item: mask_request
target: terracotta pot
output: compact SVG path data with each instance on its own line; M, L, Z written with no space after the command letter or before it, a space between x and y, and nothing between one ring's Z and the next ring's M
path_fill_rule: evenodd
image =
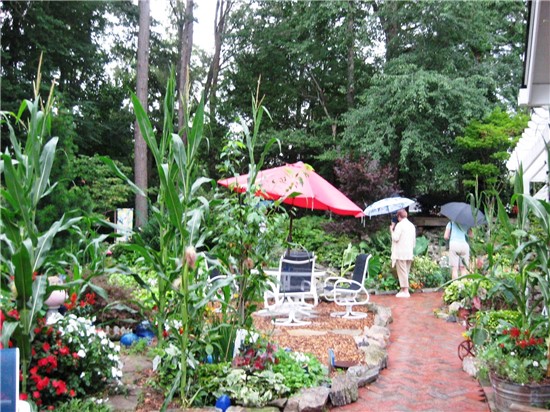
M511 409L510 405L515 404L545 408L550 404L550 384L519 384L507 381L499 377L492 373L489 376L494 392L495 407L498 412L506 412L518 409Z

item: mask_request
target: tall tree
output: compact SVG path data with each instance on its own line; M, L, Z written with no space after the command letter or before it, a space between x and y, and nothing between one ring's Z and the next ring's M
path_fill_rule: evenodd
M137 67L136 96L147 113L148 75L150 24L150 5L149 0L139 0L139 27L137 57ZM146 194L148 185L148 175L147 146L136 120L134 128L135 152L134 169L136 185ZM148 222L148 211L147 198L142 195L136 194L135 205L136 218L135 223L138 228L142 227Z
M464 173L462 183L467 188L477 188L481 191L486 190L499 189L508 184L508 174L506 163L510 156L511 151L517 143L529 120L529 116L523 114L511 115L498 107L482 120L475 120L466 127L463 135L456 138L456 143L464 160L462 167Z
M204 89L204 94L205 102L210 101L210 110L211 122L214 118L216 106L216 93L220 68L222 44L223 38L225 34L227 18L234 4L232 0L217 0L214 25L214 52L208 73Z
M190 73L191 57L193 46L194 0L187 0L183 8L183 0L170 0L173 11L176 16L178 28L178 41L180 53L178 65L177 80L178 102L178 124L179 130L182 130L186 115L188 110L190 83ZM181 137L186 141L186 135Z
M511 86L519 84L521 73L519 40L522 34L517 23L525 19L523 5L511 2L485 1L483 9L475 2L408 1L404 2L377 2L375 8L387 49L385 66L360 97L360 104L346 115L346 129L344 135L344 145L348 145L357 153L368 153L383 164L397 164L399 168L399 183L408 192L417 195L442 191L457 195L460 189L459 173L463 159L455 144L455 138L461 134L468 123L484 117L497 105L504 104L513 108L515 99L510 92Z
M311 163L325 175L332 173L332 165L325 170L319 166L330 158L330 152L339 145L338 134L341 130L341 117L348 109L350 100L354 100L354 90L360 90L367 86L373 69L364 52L372 46L371 38L364 36L368 29L367 15L370 7L366 2L343 2L287 1L281 2L259 1L252 4L240 2L231 15L226 39L231 49L231 55L220 86L220 95L226 97L224 104L220 102L218 115L230 122L236 113L246 113L258 77L262 79L262 93L266 96L264 103L268 108L273 120L265 134L280 137L284 148L282 156L277 157L280 162L303 160Z
M74 142L78 147L76 153L92 155L98 153L128 161L133 152L131 140L128 136L131 132L132 118L130 111L124 105L130 83L112 79L112 71L105 66L112 67L111 47L116 47L125 30L133 28L133 16L135 8L130 1L104 2L67 1L62 3L51 1L5 1L0 4L3 21L1 28L2 33L1 100L2 109L15 111L18 102L32 93L32 82L35 78L39 55L43 53L42 76L44 80L43 85L56 81L56 98L61 105L70 110L75 126Z

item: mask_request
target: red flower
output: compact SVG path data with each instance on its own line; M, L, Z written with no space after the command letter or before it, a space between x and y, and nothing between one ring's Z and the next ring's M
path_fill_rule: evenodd
M41 331L41 327L37 327L34 329L34 333L36 334L39 334Z
M3 312L1 310L0 312L0 331L2 331L2 327L5 320L5 316Z
M72 356L74 359L78 359L79 357L77 352L73 352L72 355Z
M13 318L17 320L20 320L19 311L18 313L17 309L11 309L7 314L8 316Z
M48 361L47 358L43 358L39 359L37 363L39 367L44 367L48 365Z
M36 382L36 386L39 391L45 389L48 385L50 382L49 376L48 378L47 376L45 377L40 379Z
M510 335L514 338L516 338L520 336L521 332L518 328L514 327L510 329Z
M38 391L34 391L33 393L33 397L36 398L40 398L40 392Z
M31 348L31 353L33 357L36 356L36 350L33 348Z
M74 389L71 389L69 393L69 394L71 397L75 397L76 395L76 393Z
M71 295L70 299L70 303L66 303L65 305L69 311L70 310L73 309L76 305L77 298L77 294L73 292Z
M56 394L59 395L65 394L67 391L66 384L64 381L60 380L54 380L52 381L52 385L56 390Z
M39 367L35 366L29 370L30 374L33 375L37 374L38 372L38 368Z
M164 338L167 338L169 335L168 331L164 330L163 330L162 334Z
M20 393L19 398L21 400L26 400L24 401L28 400L28 394L24 393Z
M87 293L85 298L87 303L90 305L94 305L96 302L96 297L95 293L91 292L93 293Z
M51 406L48 406L47 410L55 410L55 407L53 405L49 405Z
M60 355L65 356L69 355L70 353L70 351L68 347L64 346L60 348L59 353Z
M48 342L44 342L44 344L42 346L43 351L46 352L50 351L51 347Z
M53 368L57 368L57 358L55 356L51 355L50 354L47 358L46 357L47 361Z
M518 347L519 346L523 349L528 346L528 342L526 340L522 340L517 343Z
M80 301L80 302L79 304L81 308L86 306L87 305L86 301Z

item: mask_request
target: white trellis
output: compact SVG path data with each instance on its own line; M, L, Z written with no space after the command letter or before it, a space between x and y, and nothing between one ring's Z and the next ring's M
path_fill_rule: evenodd
M524 131L516 147L507 163L507 168L512 172L518 171L521 164L523 167L523 178L524 192L529 195L530 191L531 183L535 182L544 183L544 185L534 196L539 199L548 200L548 181L549 177L548 172L548 154L547 147L550 143L549 127L550 119L549 108L538 107L534 109L527 127Z

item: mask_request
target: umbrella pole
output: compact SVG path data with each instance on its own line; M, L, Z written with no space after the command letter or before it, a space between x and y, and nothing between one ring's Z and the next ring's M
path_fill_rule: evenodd
M291 243L292 241L292 234L293 220L293 216L294 215L290 214L289 232L287 239L287 242ZM290 246L289 247L290 249Z

